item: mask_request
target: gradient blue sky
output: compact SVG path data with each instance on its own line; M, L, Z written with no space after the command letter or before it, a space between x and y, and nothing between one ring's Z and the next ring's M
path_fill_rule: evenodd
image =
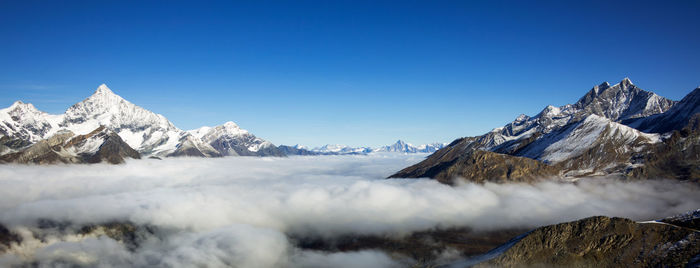
M92 94L98 85L105 82L113 91L136 104L166 116L180 128L189 129L231 121L276 144L302 144L314 146L330 143L377 146L391 143L400 138L416 144L436 141L447 142L462 136L478 135L515 119L521 112L533 116L548 104L561 105L574 102L591 87L604 81L615 83L628 76L636 85L677 101L700 84L700 1L599 1L553 1L530 3L523 1L318 1L181 2L167 1L0 1L0 106L6 107L19 98L49 113L62 113L66 108Z

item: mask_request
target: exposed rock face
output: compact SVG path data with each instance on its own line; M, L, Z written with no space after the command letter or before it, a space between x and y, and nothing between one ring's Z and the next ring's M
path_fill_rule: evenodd
M435 166L413 166L403 170L392 176L397 178L408 177L418 177L423 174L430 174L430 177L447 184L454 184L457 178L468 178L469 181L481 183L486 182L533 182L537 180L558 175L558 170L553 167L539 161L527 158L495 153L486 151L476 150L465 155L461 155L448 162L440 162ZM443 164L448 164L448 168L443 168ZM425 173L419 172L425 169Z
M635 86L627 77L617 84L610 86L607 82L595 87L580 99L573 107L578 110L578 114L583 115L588 115L593 114L610 119L613 121L620 121L632 118L646 117L655 114L662 113L670 109L674 105L674 101L659 96L651 92L643 90Z
M222 125L214 127L203 127L199 129L187 131L191 134L199 139L204 143L210 146L224 156L287 156L282 152L276 146L269 142L259 138L253 135L245 129L241 129L238 125L232 122L227 122Z
M48 164L57 163L93 163L106 162L114 164L123 163L125 158L129 158L140 159L140 154L125 143L115 132L108 129L102 126L87 134L75 136L71 131L62 131L47 139L41 140L26 148L20 151L0 156L0 161L6 162L23 163Z
M572 222L564 223L538 228L526 235L497 257L477 266L484 267L500 266L505 267L660 267L683 267L690 262L698 262L694 258L700 254L700 233L694 230L672 225L656 223L638 223L627 219L598 216Z
M664 133L675 130L680 130L688 124L694 115L700 113L700 87L694 90L686 96L679 102L666 112L634 120L629 120L622 122L645 132L654 133Z
M80 159L78 156L67 151L63 147L64 143L75 135L69 131L63 131L56 134L47 139L39 141L21 151L0 156L0 160L4 162L27 163L43 164L60 163L79 163Z
M700 209L696 209L698 210L688 212L670 217L665 218L659 221L674 225L692 229L700 230Z
M126 158L140 159L140 154L123 141L119 135L101 125L100 127L88 134L79 136L72 139L68 142L67 146L82 147L91 142L101 143L96 152L92 153L88 151L80 154L86 163L98 163L104 161L113 164L118 164L123 163Z
M348 252L364 250L381 250L389 255L407 257L416 262L412 267L434 267L442 262L451 260L442 260L442 254L453 253L451 258L457 258L482 254L508 241L512 238L526 231L522 229L513 229L493 231L474 231L467 228L430 230L417 232L403 236L375 235L357 236L357 235L323 239L306 237L293 237L289 238L298 248L328 252Z
M638 178L670 178L700 182L700 112L689 119L687 126L680 131L674 131L669 138L662 143L656 145L644 154L639 161L645 164L633 169L628 174L629 177Z
M676 130L679 121L693 126L693 115L700 112L700 89L696 89L678 103L640 89L626 79L613 86L605 83L595 87L574 104L558 107L548 106L534 118L522 115L509 124L478 137L460 139L435 153L422 162L402 170L390 177L395 178L407 178L430 177L450 184L454 180L448 176L460 176L473 182L494 181L504 182L515 181L531 181L536 178L557 176L567 178L586 176L613 176L638 179L653 178L667 178L700 181L700 141L692 128L664 136L656 133L645 133L639 129L665 129L670 123ZM499 158L487 156L479 150L502 154ZM532 162L514 157L524 157ZM495 179L482 177L492 175Z
M186 135L181 139L174 152L168 155L170 157L184 156L203 157L222 157L221 153L209 145L200 141L195 137L191 135Z

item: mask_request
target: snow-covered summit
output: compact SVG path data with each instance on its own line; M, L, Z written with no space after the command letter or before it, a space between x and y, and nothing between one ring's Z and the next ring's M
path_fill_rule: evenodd
M502 127L496 128L486 135L482 136L478 141L486 150L509 151L519 147L519 141L530 138L534 135L540 136L546 134L570 124L583 120L590 115L596 115L621 123L632 118L645 117L655 114L659 114L669 110L676 102L659 96L652 92L642 90L633 84L629 78L625 78L621 82L611 86L608 82L595 86L575 103L557 107L550 105L546 107L539 113L533 117L522 115L518 116L514 121Z
M32 105L18 101L8 108L0 109L0 134L15 137L32 143L51 136L60 130L67 130L79 135L87 134L98 128L103 126L115 132L131 147L135 149L145 156L168 156L177 152L178 156L191 152L195 155L216 155L210 152L193 152L200 149L210 150L209 142L205 143L202 139L209 141L220 140L225 137L237 146L245 147L247 151L252 151L256 152L264 148L273 148L272 144L256 137L231 122L212 128L205 127L192 131L187 132L178 128L165 117L138 106L128 101L116 94L106 85L102 84L86 99L70 107L63 115L51 115L39 111Z
M412 153L432 153L444 147L446 145L442 143L436 143L426 144L415 146L409 143L407 143L399 139L397 142L391 145L379 147L373 150L379 152L389 152Z
M229 121L221 125L213 127L203 127L187 132L200 139L205 143L211 146L225 156L233 156L237 155L248 156L260 156L270 154L278 156L282 155L273 144L255 136L248 131L239 127L236 123Z
M76 133L83 134L92 130L101 125L107 126L118 132L122 129L143 129L147 128L158 129L165 131L181 131L163 116L155 113L154 113L136 105L124 99L112 91L104 84L97 88L94 94L82 101L70 107L65 113L65 118L61 125L68 127Z
M369 153L373 151L373 149L368 147L351 147L346 145L338 144L328 144L323 146L314 148L310 151L323 154L364 154Z
M59 122L62 117L60 116L47 114L36 109L34 105L20 101L17 101L7 108L0 109L0 134L11 136L31 142L35 142L54 134Z

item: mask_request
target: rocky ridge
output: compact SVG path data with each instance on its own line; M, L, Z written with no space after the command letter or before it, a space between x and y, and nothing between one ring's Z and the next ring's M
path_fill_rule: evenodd
M668 178L698 181L700 176L696 170L700 164L700 155L695 153L698 143L693 127L693 117L698 111L697 97L699 90L695 90L679 102L669 100L634 86L628 78L613 86L604 83L593 88L576 103L559 107L549 106L533 118L523 114L509 124L478 137L461 138L431 155L424 161L399 171L390 178L407 178L430 177L449 184L459 177L472 181L529 181L533 178L555 177L565 179L572 179L585 176L613 176L625 178ZM483 164L471 160L475 151L490 152L499 155L505 161L490 163L492 170L504 170L516 175L503 177L499 175L473 172L475 164ZM653 128L653 122L665 124L658 129L671 129L671 132L643 132ZM533 163L517 160L522 157L537 161L542 168L533 168ZM668 118L681 118L677 120L658 120L658 118ZM666 165L675 161L681 164Z

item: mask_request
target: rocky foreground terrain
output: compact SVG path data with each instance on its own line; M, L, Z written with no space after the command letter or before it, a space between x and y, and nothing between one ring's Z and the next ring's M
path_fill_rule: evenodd
M661 222L635 222L627 219L598 216L575 221L537 228L516 241L508 248L504 250L496 257L483 263L478 264L477 267L491 267L495 266L514 267L548 267L552 266L563 267L694 267L700 264L700 230Z
M486 231L475 231L467 228L428 230L400 236L383 235L379 236L345 236L332 238L304 237L289 234L289 239L298 248L323 252L352 252L362 250L379 250L409 267L629 267L697 267L700 263L700 232L697 228L700 217L700 211L692 211L685 214L656 221L636 222L628 219L599 216L537 228L533 230L517 229ZM68 222L58 222L47 220L41 220L21 235L0 224L0 254L30 248L42 243L58 243L63 240L76 240L107 237L121 244L129 251L138 251L145 241L157 241L169 231L153 226L143 226L128 222L113 222L75 226Z
M390 178L413 178L428 177L452 185L458 177L475 182L529 182L542 179L554 178L571 180L579 177L608 176L626 179L650 179L667 178L700 182L700 88L696 88L680 101L672 101L636 87L628 78L615 85L602 84L593 88L576 103L559 107L549 106L533 118L523 114L510 124L477 137L468 137L458 139L421 162L397 172Z

